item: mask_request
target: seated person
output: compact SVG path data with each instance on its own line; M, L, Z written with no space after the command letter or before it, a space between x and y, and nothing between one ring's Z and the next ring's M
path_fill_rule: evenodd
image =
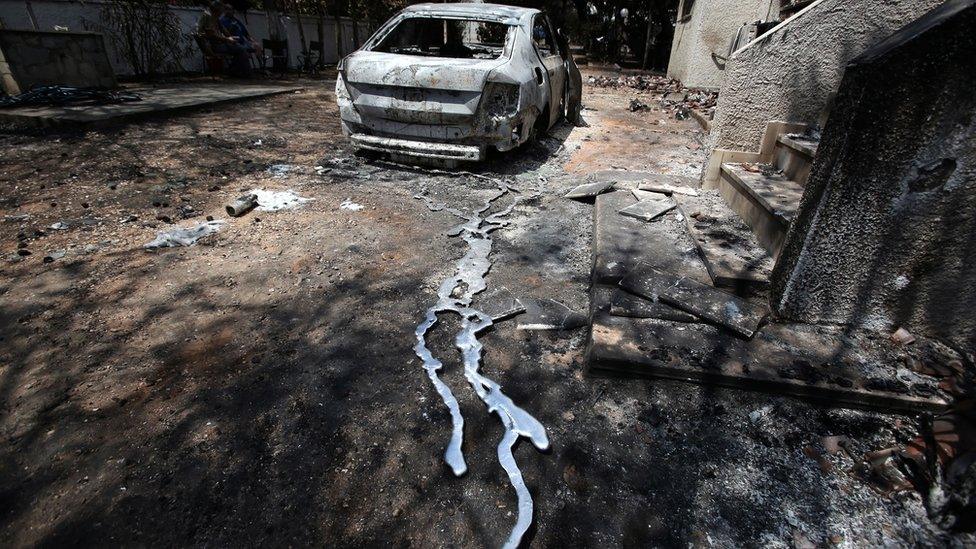
M233 37L227 35L219 25L219 17L224 13L224 5L218 1L213 1L204 10L197 23L196 30L198 35L205 41L213 53L220 55L226 54L234 57L229 72L235 76L248 76L250 72L250 65L247 48L238 43Z
M219 19L219 23L225 34L233 38L239 44L247 48L249 52L255 53L260 59L263 49L260 43L252 38L243 22L236 18L235 10L233 6L229 4L225 4L223 13Z

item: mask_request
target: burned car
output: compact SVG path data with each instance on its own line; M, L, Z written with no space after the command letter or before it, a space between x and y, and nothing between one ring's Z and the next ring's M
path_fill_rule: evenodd
M580 116L582 80L566 42L540 10L483 3L458 3L454 4L416 4L405 9L388 21L358 50L340 61L336 91L343 131L358 148L408 156L447 160L483 160L489 146L503 152L519 146L535 135L547 132L562 116L574 122Z

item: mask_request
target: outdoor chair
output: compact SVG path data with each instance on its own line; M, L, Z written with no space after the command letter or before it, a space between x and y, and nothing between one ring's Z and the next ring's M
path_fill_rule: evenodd
M205 74L216 75L222 74L226 66L230 65L233 56L229 54L219 54L214 52L210 43L204 35L197 34L192 35L204 58L204 70Z
M304 53L300 56L302 72L306 72L314 75L322 66L322 62L324 59L324 46L323 42L317 41L310 41L308 47Z
M278 74L284 74L288 69L288 45L287 40L262 39L262 43L265 59L271 59L272 71Z

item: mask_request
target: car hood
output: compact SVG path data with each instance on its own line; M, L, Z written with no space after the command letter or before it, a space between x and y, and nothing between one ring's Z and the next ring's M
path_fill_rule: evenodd
M400 87L476 92L482 91L486 80L490 72L508 61L504 58L487 60L428 57L365 51L359 51L347 57L344 62L344 78L348 83Z

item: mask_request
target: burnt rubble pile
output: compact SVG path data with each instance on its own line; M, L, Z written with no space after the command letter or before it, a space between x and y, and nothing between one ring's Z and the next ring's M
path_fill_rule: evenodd
M682 85L677 81L663 76L643 75L622 75L617 77L605 76L590 76L587 81L589 85L606 88L630 88L645 91L656 91L666 93L680 89Z
M665 95L661 102L662 106L667 110L673 110L677 119L686 119L689 115L689 111L693 110L699 112L707 119L711 119L713 116L718 96L718 92L696 89L690 89L684 88L679 91L672 92Z
M605 88L629 88L641 91L646 91L663 94L661 105L665 111L673 111L678 119L688 118L690 109L697 111L710 120L714 112L719 92L701 89L684 87L680 81L662 76L634 75L621 75L616 77L608 76L590 76L587 80L588 85ZM647 105L638 99L633 99L628 109L634 112L650 110Z

